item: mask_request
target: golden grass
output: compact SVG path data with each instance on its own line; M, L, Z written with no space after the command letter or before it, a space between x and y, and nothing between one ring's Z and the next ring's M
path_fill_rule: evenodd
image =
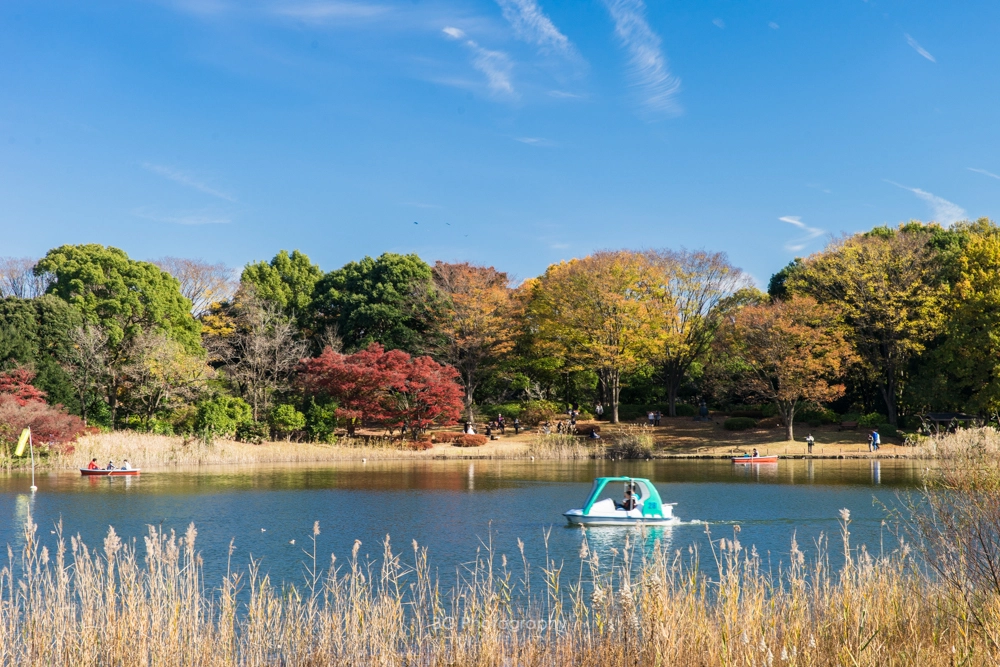
M306 560L307 582L303 587L278 586L252 564L244 573L232 572L219 582L204 582L193 525L182 538L150 527L143 555L110 530L101 550L93 550L74 538L67 549L60 530L54 553L41 546L29 518L21 560L0 570L0 665L247 665L586 665L620 667L639 665L772 666L994 665L999 655L989 636L996 628L978 626L932 582L916 573L906 547L881 557L849 546L849 515L842 511L843 567L833 571L824 553L808 561L793 539L786 566L772 572L755 551L741 546L737 530L732 538L712 541L711 572L698 569L695 550L673 551L660 544L644 552L629 545L600 557L583 543L579 562L565 566L548 558L539 566L510 562L486 548L446 587L431 574L426 551L414 544L409 566L385 543L381 562L359 562L359 542L344 565L332 557L326 569L314 553Z

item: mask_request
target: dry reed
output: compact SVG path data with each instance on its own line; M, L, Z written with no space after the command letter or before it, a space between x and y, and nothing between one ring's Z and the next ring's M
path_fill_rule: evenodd
M764 567L756 551L740 545L739 535L711 542L712 573L699 569L697 551L671 551L659 544L643 551L626 545L601 557L584 542L572 575L550 557L538 569L523 561L513 565L486 546L447 589L431 574L426 550L413 545L412 565L405 565L386 539L381 562L359 562L359 542L345 565L333 558L324 572L313 547L304 587L277 586L252 563L245 573L230 572L214 590L205 586L193 525L182 538L149 527L144 556L110 530L101 550L93 551L75 537L67 550L60 529L53 557L40 543L30 519L26 522L22 558L0 571L0 665L141 665L591 665L607 667L642 665L766 666L783 665L993 665L999 655L987 632L963 615L932 581L917 575L906 548L878 557L850 546L849 514L842 511L843 566L834 572L823 553L808 561L793 539L786 566L775 574Z

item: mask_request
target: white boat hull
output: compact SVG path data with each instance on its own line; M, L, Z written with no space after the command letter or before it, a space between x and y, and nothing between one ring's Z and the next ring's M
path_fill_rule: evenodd
M573 514L567 512L563 514L567 519L570 525L591 526L619 526L642 525L672 525L681 522L677 517L641 517L623 516L619 517L597 516L585 516L581 514Z

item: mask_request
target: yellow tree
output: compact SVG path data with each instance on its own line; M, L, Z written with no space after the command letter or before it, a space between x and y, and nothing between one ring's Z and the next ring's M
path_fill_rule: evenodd
M476 266L468 263L451 264L438 261L432 270L435 286L446 300L446 305L439 321L439 348L438 357L458 370L464 390L464 403L470 420L474 419L473 410L474 393L485 372L501 360L503 355L511 351L514 345L514 323L520 320L519 303L513 296L508 275L491 267Z
M661 250L649 252L649 257L662 282L661 297L654 302L661 304L663 326L663 345L658 355L661 359L669 406L669 416L676 416L676 403L680 386L694 364L705 357L711 349L718 328L732 296L741 289L751 286L751 282L741 270L730 264L725 253L714 253L703 251L683 251Z
M842 375L853 354L833 307L819 304L810 297L795 296L788 300L744 307L737 312L726 329L724 338L728 351L742 364L745 388L775 404L785 424L787 440L793 440L793 427L795 412L802 403L818 403L832 401L844 394L844 386L836 382Z
M647 254L627 251L603 251L582 259L552 265L533 285L528 307L527 322L532 335L551 348L557 349L569 362L568 367L590 367L596 371L610 405L610 416L613 423L618 422L618 407L622 375L646 362L660 343L662 334L661 309L653 306L654 300L662 298L661 283Z
M909 224L897 230L881 228L836 242L821 253L809 258L785 281L790 293L810 295L820 302L837 305L849 329L850 341L881 393L890 423L897 425L899 400L910 359L923 351L927 342L940 330L944 320L942 307L945 290L938 278L937 254L931 242L940 227Z

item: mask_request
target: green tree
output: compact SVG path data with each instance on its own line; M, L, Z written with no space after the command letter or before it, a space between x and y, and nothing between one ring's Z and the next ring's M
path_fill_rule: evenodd
M146 332L160 332L181 345L190 354L201 354L200 325L190 314L191 302L182 295L177 280L151 263L133 260L121 249L93 244L81 245L65 245L49 251L36 265L36 273L50 273L56 278L47 291L79 309L85 320L101 328L106 339L105 359L108 365L106 390L113 426L116 422L119 396L132 342Z
M427 338L432 335L442 304L433 287L431 268L415 254L404 255L385 253L376 259L366 257L327 274L317 283L313 303L313 326L316 331L334 328L348 350L362 349L376 341L387 349L400 349L412 353L420 353L431 347Z
M75 412L79 412L80 407L77 402L71 379L62 365L66 361L72 345L71 332L82 323L81 313L67 303L49 294L31 299L8 298L0 300L0 371L15 366L25 366L31 368L35 374L33 385L46 392L48 403L63 404Z
M315 285L324 276L320 267L312 263L306 255L295 249L291 254L285 250L281 250L268 262L261 261L249 264L242 270L241 283L253 286L257 298L271 303L288 316L302 321L312 302Z
M789 293L809 295L821 303L836 305L841 311L848 330L848 337L883 399L890 423L897 426L900 398L907 380L910 362L925 349L926 343L939 333L944 323L943 305L946 289L942 282L939 243L943 238L937 226L911 223L896 229L880 228L835 242L824 251L805 260L804 266L789 277L786 283Z

